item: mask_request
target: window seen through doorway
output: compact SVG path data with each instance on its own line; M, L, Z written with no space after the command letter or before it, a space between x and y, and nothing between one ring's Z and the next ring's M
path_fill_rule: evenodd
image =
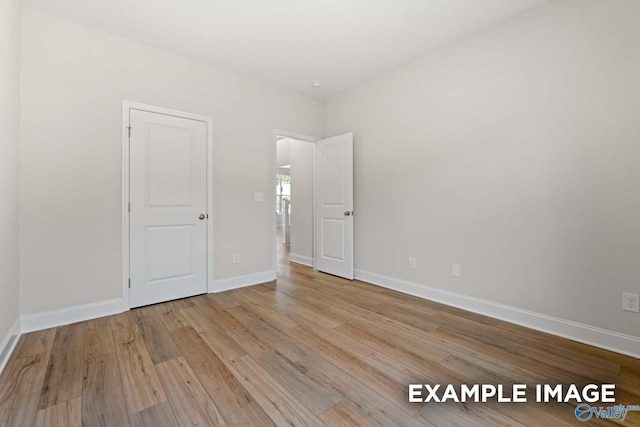
M291 192L290 191L291 188L290 183L290 177L285 175L276 175L276 211L278 215L284 214L285 204L285 200L290 201Z

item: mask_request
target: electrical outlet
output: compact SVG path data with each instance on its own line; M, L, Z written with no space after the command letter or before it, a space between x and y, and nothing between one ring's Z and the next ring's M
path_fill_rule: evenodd
M240 262L240 254L238 253L234 253L233 256L233 263L235 264L239 264Z
M637 313L640 312L640 295L631 293L623 293L623 301L622 306L623 310Z
M408 264L409 268L414 269L416 269L416 258L412 256L409 258Z
M463 276L462 275L461 264L452 264L452 276L455 277L459 278Z

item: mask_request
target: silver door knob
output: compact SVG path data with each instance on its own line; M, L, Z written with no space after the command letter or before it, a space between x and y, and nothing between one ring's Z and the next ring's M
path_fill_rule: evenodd
M204 214L200 214L198 218L201 220L204 220L206 217L206 215Z
M351 212L349 211L345 211L344 214L346 216L350 216L351 214Z

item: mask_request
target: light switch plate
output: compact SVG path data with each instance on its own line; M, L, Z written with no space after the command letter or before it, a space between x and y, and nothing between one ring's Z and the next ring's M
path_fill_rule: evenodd
M622 306L623 310L637 313L640 312L640 294L626 293L626 291L623 295L623 301Z
M262 192L255 192L254 195L254 201L258 202L262 202L264 199L264 193Z
M409 258L409 268L414 269L418 268L417 267L417 265L416 258L412 256L410 257Z
M462 273L461 264L452 264L452 276L454 277L458 277L458 278L462 276Z

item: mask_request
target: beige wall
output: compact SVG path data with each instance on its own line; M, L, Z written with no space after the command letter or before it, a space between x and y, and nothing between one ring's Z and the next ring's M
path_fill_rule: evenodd
M638 314L620 311L622 291L640 292L640 196L640 115L640 1L563 0L550 2L508 22L418 60L327 100L325 136L353 130L355 137L355 192L356 268L636 336L640 335ZM462 278L452 278L451 263L462 263ZM408 269L408 256L417 256L417 270Z
M21 235L20 242L21 315L121 297L121 106L124 99L213 117L214 161L214 277L218 279L271 270L272 266L273 153L273 128L314 135L321 134L323 115L322 104L310 98L227 71L64 20L27 7L23 10L22 87L20 180ZM255 191L265 192L264 202L253 202ZM234 251L241 254L241 264L231 263Z
M19 296L18 283L18 155L19 131L19 66L20 44L20 0L0 0L0 341L1 343L18 317Z

